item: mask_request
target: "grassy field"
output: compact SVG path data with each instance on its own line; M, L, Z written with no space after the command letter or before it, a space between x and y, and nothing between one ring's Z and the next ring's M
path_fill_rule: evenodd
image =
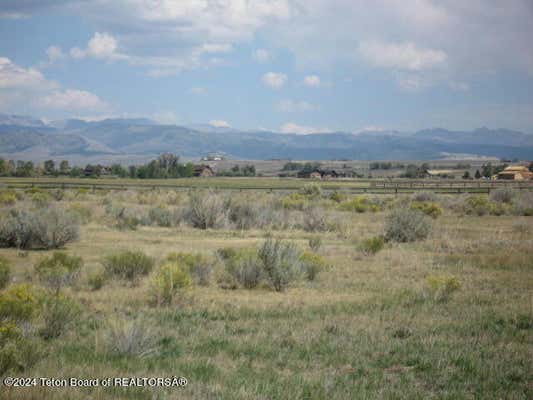
M3 376L104 378L109 377L152 377L183 376L189 380L185 388L1 388L1 399L178 399L434 399L529 399L533 397L533 217L519 215L514 203L492 199L487 212L472 211L469 198L442 195L417 202L436 204L443 213L430 220L431 229L427 238L407 243L388 241L375 255L361 250L362 241L382 234L390 211L414 202L410 195L391 196L383 195L364 200L350 196L336 201L311 190L289 198L281 194L204 193L256 206L261 210L269 206L284 213L276 225L268 221L243 230L227 222L209 229L197 229L180 216L165 228L150 220L127 226L118 225L125 212L114 213L113 207L128 211L140 218L153 208L166 208L184 216L192 200L184 193L161 190L114 192L67 191L60 195L37 190L17 193L17 201L4 203L0 212L3 218L14 207L56 207L84 215L79 239L65 245L65 253L82 257L84 264L78 279L61 291L79 305L79 313L58 338L36 339L43 354L34 364L20 370L7 370ZM213 258L217 249L228 247L239 249L260 246L270 236L294 243L300 249L308 251L310 237L320 237L322 241L316 253L329 264L315 280L295 279L286 290L279 293L263 282L253 289L223 289L214 274L208 286L192 285L180 291L170 304L157 306L150 303L150 275L133 284L112 278L96 291L88 283L89 276L102 269L102 258L121 250L140 250L155 259L158 266L170 252L199 253ZM43 286L36 276L34 266L54 250L3 248L0 253L12 267L11 285L27 282L37 289ZM147 354L117 354L109 350L109 329L116 323L128 324L139 323L146 337ZM327 225L313 225L305 221L316 210L323 212ZM440 282L456 282L451 290L441 290ZM366 205L351 212L347 205L356 202ZM38 317L31 324L42 324Z

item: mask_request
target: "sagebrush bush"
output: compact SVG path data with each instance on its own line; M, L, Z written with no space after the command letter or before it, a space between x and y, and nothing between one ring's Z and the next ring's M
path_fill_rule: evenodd
M209 285L215 265L215 260L202 254L178 253L171 253L166 257L166 261L175 262L182 264L193 279L195 283L204 286Z
M227 199L221 194L210 190L206 191L191 191L189 194L189 201L188 208L186 212L186 218L193 227L201 229L220 228L226 224L228 217Z
M17 198L15 193L10 191L0 191L0 205L6 206L10 206L15 204L17 202Z
M496 189L491 191L490 196L490 200L499 203L511 203L515 196L515 191L511 188L498 188Z
M48 249L60 248L69 242L77 239L79 235L79 225L76 219L69 213L53 207L41 210L12 209L8 215L0 221L0 246L7 247L15 247L23 249L37 248Z
M303 210L307 207L309 200L305 195L298 193L293 193L286 196L281 199L281 205L284 209L291 210Z
M16 322L23 321L30 321L35 315L39 313L39 295L30 285L24 284L19 284L17 285L12 285L0 293L0 321L4 320Z
M283 291L288 287L291 282L297 278L300 271L301 271L299 258L301 253L294 243L281 240L276 240L269 238L258 248L258 256L262 263L263 270L270 285L277 291Z
M72 214L76 216L81 223L86 224L90 222L92 216L92 212L91 208L80 203L74 203L70 205L69 210Z
M299 259L302 270L306 278L311 281L315 280L319 273L327 268L328 264L324 258L317 254L307 251L302 253Z
M359 243L358 248L363 254L368 255L373 255L377 253L382 250L385 244L384 238L381 236L375 236L363 240Z
M346 200L347 196L346 194L341 192L335 191L334 191L327 197L331 200L337 203L340 203Z
M453 293L461 288L461 283L458 278L454 276L444 275L439 276L431 275L426 278L426 296L433 301L442 302L448 301Z
M443 211L442 207L438 204L433 202L421 202L416 201L412 202L410 207L415 210L418 210L422 212L426 215L431 217L431 218L435 219L442 215Z
M113 220L115 227L120 230L136 230L141 223L142 218L136 210L129 209L125 206L120 205L116 206L111 203L106 208L106 214L110 216Z
M39 334L42 338L47 340L56 338L62 335L73 322L75 320L81 309L78 303L67 297L60 295L55 296L46 296L42 301L42 310L41 314L44 324L39 330Z
M155 264L155 260L141 251L122 251L106 257L101 261L107 276L115 277L133 282L135 283L140 276L148 275L152 270Z
M156 350L155 337L152 326L148 321L140 318L129 320L120 318L109 321L103 336L105 348L107 352L114 355L123 356L144 357L153 354Z
M7 371L23 372L34 365L38 361L42 359L43 353L42 346L35 340L24 336L21 330L13 322L0 321L0 375L4 375Z
M411 242L424 239L429 235L431 228L431 224L427 217L420 211L407 208L396 208L387 215L385 222L385 228L384 237L386 241L401 242Z
M224 269L221 275L218 279L219 284L222 288L229 289L234 289L241 287L248 289L253 289L259 285L263 277L263 269L262 264L257 255L257 249L242 249L229 251L229 249L221 249L217 252L222 255L222 259L224 264Z
M363 196L358 196L350 200L342 202L339 206L339 210L344 211L349 211L353 212L362 213L367 212L370 208L370 204L367 197Z
M0 258L0 289L4 289L8 284L10 280L10 276L11 272L10 267L8 262L5 258L1 257Z
M181 290L191 285L192 281L191 277L187 270L186 266L178 262L172 262L170 261L165 263L156 270L150 281L151 301L158 305L166 305L171 304L174 298L179 292Z
M524 190L519 193L512 201L512 211L514 215L529 216L533 216L533 191Z
M423 191L419 192L415 192L412 196L412 200L416 202L436 202L437 200L437 196L435 193L427 191Z
M37 192L39 193L34 193L31 197L32 202L37 206L39 207L43 207L47 206L52 199L52 197L46 192Z
M148 212L148 220L150 224L163 227L172 227L175 223L174 219L174 215L170 209L161 206L156 207L152 207Z
M246 230L254 228L260 228L259 217L260 215L259 210L255 204L253 203L252 199L243 199L239 200L231 200L229 208L229 220L237 229Z
M52 256L46 257L40 260L35 266L35 271L41 282L57 293L59 293L60 289L64 286L70 285L78 279L83 262L81 257L71 256L63 252L54 252Z
M308 232L319 232L328 231L329 227L326 215L322 209L318 207L313 207L308 209L307 209L303 217L303 229Z
M481 216L485 215L490 213L491 209L491 203L487 197L482 195L471 195L466 199L465 210L466 214L471 214Z
M315 183L311 183L304 185L299 191L299 193L305 196L313 197L317 197L321 196L322 192L321 186Z
M101 289L104 285L106 280L106 275L104 271L103 270L100 270L93 272L88 275L87 282L90 288L94 291Z
M309 247L312 251L317 252L319 251L322 245L322 237L318 235L316 235L309 238L308 243Z

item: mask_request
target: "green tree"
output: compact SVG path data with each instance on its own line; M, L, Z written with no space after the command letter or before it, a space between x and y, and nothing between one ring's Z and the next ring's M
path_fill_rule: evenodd
M482 175L481 174L478 168L475 173L475 179L480 179Z
M45 174L49 175L53 175L55 172L55 162L52 160L46 160L44 163L44 168Z
M69 173L70 168L69 166L69 162L66 160L62 160L60 163L59 170L62 175L65 175Z

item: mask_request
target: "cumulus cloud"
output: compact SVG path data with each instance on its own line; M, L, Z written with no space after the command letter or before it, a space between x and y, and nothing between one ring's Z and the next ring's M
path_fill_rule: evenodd
M107 33L96 32L89 41L86 49L81 49L77 47L72 48L70 51L71 57L79 59L89 57L100 59L112 60L127 59L127 56L118 52L118 43L115 37Z
M269 73L265 73L262 77L262 82L266 85L273 89L281 89L286 83L288 79L287 75L283 73L267 72Z
M211 120L209 123L211 126L219 128L229 128L230 126L230 125L227 121L223 120Z
M309 75L304 77L304 85L308 86L309 87L319 87L321 84L321 80L319 76L315 75Z
M49 80L38 70L34 68L24 68L14 63L9 59L4 57L0 57L0 99L0 105L4 111L15 110L21 107L28 111L43 110L80 111L100 111L109 109L109 105L94 94L87 91L70 89L62 89L58 83Z
M45 108L67 110L88 110L99 111L108 109L108 104L101 100L99 97L92 93L81 90L74 90L69 89L61 91L54 91L42 97L38 100L39 105Z
M306 101L297 101L289 99L285 99L280 101L276 104L276 108L278 111L285 112L289 113L302 112L317 110L318 107Z
M252 52L252 59L259 63L265 63L269 61L273 58L271 53L267 50L263 49L257 49Z
M295 134L304 135L316 133L325 133L330 130L323 128L318 128L309 126L305 126L301 125L291 122L287 122L280 127L280 132L286 134Z
M62 50L59 46L51 46L47 48L46 52L48 59L49 63L53 63L56 62L65 58L65 55Z
M378 41L363 41L359 47L359 51L364 60L376 67L416 71L420 71L442 65L447 59L447 55L444 51L432 49L421 48L411 42L399 43L386 43Z

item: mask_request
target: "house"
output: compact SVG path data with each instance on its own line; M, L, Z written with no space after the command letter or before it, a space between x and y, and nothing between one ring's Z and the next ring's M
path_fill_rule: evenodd
M454 177L457 172L456 170L436 169L428 169L426 172L426 176L430 178L445 177Z
M332 179L340 177L341 175L334 170L324 169L316 169L312 171L307 175L301 174L297 175L302 178L323 179Z
M198 177L211 177L215 175L215 173L211 167L207 165L195 165L194 168L193 172L193 176Z
M504 170L497 174L496 179L503 180L533 180L533 172L530 172L526 166L520 166L514 165L516 166L510 166L504 169Z
M203 161L221 161L225 159L225 157L223 154L219 153L210 153L200 159Z

